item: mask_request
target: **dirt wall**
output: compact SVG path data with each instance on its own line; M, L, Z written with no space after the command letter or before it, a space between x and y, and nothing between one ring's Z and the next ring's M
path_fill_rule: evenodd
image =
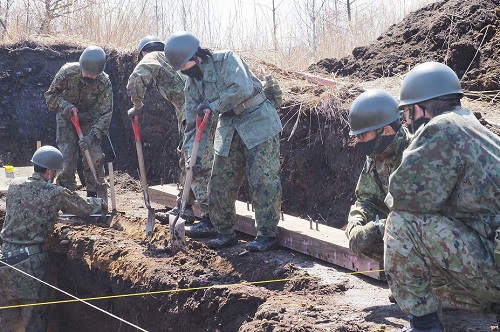
M338 108L338 100L325 100L321 112L304 108L285 99L285 104L280 111L282 122L285 126L281 138L281 146L283 197L283 210L287 213L315 219L330 225L343 226L352 200L355 184L362 166L363 156L350 145L346 119L346 109ZM0 164L27 165L36 147L36 141L55 146L56 133L55 114L48 111L43 96L55 74L64 63L77 61L85 46L59 43L45 44L39 42L27 41L0 48L0 158ZM179 172L176 148L181 138L178 132L173 106L164 100L155 88L150 88L145 98L145 105L140 117L143 146L149 184L177 182ZM132 129L126 111L132 106L126 92L126 83L136 61L136 53L106 49L108 59L105 71L109 74L113 87L113 102L114 112L110 129L110 137L117 156L115 170L127 171L134 177L138 177L136 152ZM239 199L248 200L248 190L243 187ZM109 147L106 154L111 155Z

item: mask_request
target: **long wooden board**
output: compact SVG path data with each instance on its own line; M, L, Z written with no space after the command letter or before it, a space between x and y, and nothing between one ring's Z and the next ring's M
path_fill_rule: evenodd
M280 245L299 252L368 276L380 280L385 280L385 273L378 271L382 269L378 262L365 256L356 256L348 247L348 241L343 231L329 226L312 224L310 221L295 217L287 214L283 214L283 220L280 220L278 227L278 240ZM250 206L246 202L236 201L237 222L235 226L238 231L255 236L256 234L255 219L255 215ZM173 208L176 204L178 190L176 185L172 184L152 186L148 188L151 201ZM199 209L196 203L194 209L196 215L199 216Z

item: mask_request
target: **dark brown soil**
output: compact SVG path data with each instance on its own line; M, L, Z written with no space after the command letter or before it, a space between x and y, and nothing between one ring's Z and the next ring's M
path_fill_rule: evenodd
M454 69L461 80L465 89L477 91L491 91L500 89L500 69L498 65L500 61L500 36L498 32L500 28L500 0L451 0L435 2L408 15L399 23L392 26L372 44L355 48L350 56L339 59L323 59L309 69L320 69L339 76L353 76L368 80L377 78L404 74L415 65L425 61L435 61L444 62Z

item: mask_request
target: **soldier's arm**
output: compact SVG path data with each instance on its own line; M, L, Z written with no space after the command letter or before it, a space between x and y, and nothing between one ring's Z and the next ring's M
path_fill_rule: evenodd
M73 214L77 216L86 216L94 212L94 206L90 204L87 200L83 198L76 193L69 190L65 188L60 187L61 191L59 195L59 209L64 213Z
M355 227L364 225L371 221L375 221L377 214L379 217L379 224L381 227L381 231L384 227L385 219L388 213L388 209L385 205L383 201L385 195L385 191L373 177L373 174L365 171L367 166L365 168L360 175L356 189L356 202L351 206L348 218L348 223L345 231L348 238Z
M66 78L62 67L56 75L53 80L48 90L44 94L47 106L50 111L59 112L71 107L73 107L73 105L64 99L64 92L68 85L68 82Z
M113 93L111 83L108 79L104 89L100 95L96 107L100 113L100 117L92 128L93 131L100 137L107 134L108 132L111 121L113 108Z
M143 100L148 87L156 76L159 74L160 64L149 61L145 62L148 59L144 59L137 64L132 73L129 77L128 82L126 87L128 95L129 95L133 104L136 109L142 108L143 104Z
M454 124L443 123L439 124L430 122L421 133L417 135L403 154L403 159L401 164L391 176L389 182L389 193L385 201L390 210L399 210L420 213L435 213L439 212L453 190L458 180L459 169L464 165L454 146L455 142L453 135Z

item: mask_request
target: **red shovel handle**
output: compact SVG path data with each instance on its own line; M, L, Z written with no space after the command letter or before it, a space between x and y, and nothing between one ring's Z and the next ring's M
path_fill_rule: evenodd
M141 141L140 136L140 132L139 119L138 115L134 115L132 122L132 125L134 133L134 137L136 142L140 142Z
M76 129L77 133L79 137L82 135L82 132L79 121L77 110L78 109L74 108L72 110L73 114L70 118L70 119L73 123Z
M206 109L205 112L203 119L203 121L200 115L197 115L196 122L196 131L195 142L200 142L204 129L206 126L210 117L210 112L212 112L208 109Z

